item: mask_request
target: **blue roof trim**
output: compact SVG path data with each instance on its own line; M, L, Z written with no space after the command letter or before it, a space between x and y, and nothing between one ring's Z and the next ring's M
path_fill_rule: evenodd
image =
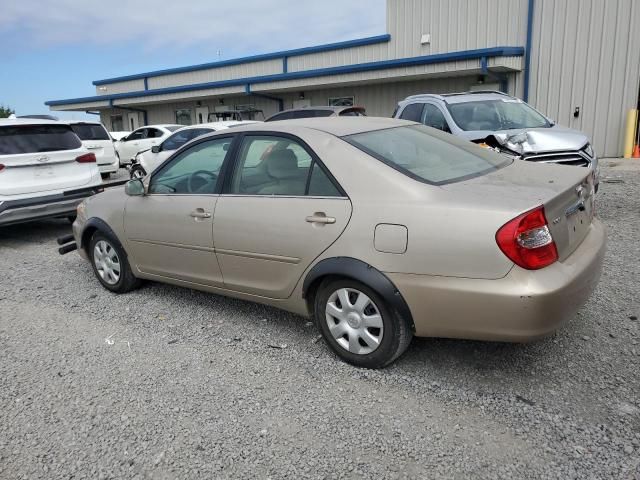
M524 55L524 47L495 47L481 49L460 51L440 54L364 63L349 65L283 73L187 85L106 95L60 100L45 101L45 105L53 106L87 102L110 101L116 99L141 97L232 86L244 86L254 84L326 76L340 74L361 72L411 66L431 64L462 60L479 59L483 57L518 56Z
M200 64L189 66L173 68L143 73L92 81L93 85L102 85L124 81L140 79L164 75L197 71L201 70L221 67L253 62L308 54L334 50L388 42L392 36L388 34L320 45L270 53L244 57L222 61Z

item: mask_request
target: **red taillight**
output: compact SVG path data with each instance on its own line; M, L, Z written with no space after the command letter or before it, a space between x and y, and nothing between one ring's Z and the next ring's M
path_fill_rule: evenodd
M76 158L75 160L79 163L95 163L96 161L96 157L94 153L87 153L77 157Z
M521 267L530 270L540 269L554 263L558 258L557 248L549 230L543 207L540 206L517 217L502 226L496 234L496 241L499 247L508 258Z
M0 164L0 171L4 170L5 166L6 165Z

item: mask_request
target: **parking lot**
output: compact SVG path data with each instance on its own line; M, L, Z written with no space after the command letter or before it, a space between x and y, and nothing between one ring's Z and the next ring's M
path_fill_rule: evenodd
M171 286L149 283L133 293L117 296L100 287L88 264L74 253L59 257L55 239L71 230L66 220L52 220L3 228L0 233L0 478L361 478L640 478L640 306L638 281L640 277L640 169L620 161L604 162L596 210L608 229L609 243L602 280L592 298L573 320L550 338L527 345L415 338L406 355L388 369L377 371L355 369L332 355L307 319L266 307Z

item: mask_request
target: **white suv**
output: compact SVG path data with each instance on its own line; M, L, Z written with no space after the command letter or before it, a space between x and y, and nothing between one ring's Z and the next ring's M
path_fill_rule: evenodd
M98 122L76 121L69 121L68 123L82 142L83 146L95 155L100 172L103 178L108 178L111 173L115 173L119 168L119 161L114 146L113 140L102 123Z
M70 126L62 122L24 118L26 119L0 119L0 226L50 217L70 217L75 215L76 206L84 198L93 194L101 184L101 180L95 154L88 152Z

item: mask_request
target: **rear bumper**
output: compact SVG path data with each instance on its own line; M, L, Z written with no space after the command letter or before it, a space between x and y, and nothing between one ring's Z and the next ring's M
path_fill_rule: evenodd
M412 313L417 336L447 337L499 341L529 341L550 334L575 313L587 300L593 291L600 277L605 250L606 238L604 228L599 220L594 219L588 235L575 252L563 261L537 271L528 271L516 266L503 278L496 280L488 280L387 273L407 302Z
M116 173L120 166L120 163L118 157L114 155L110 162L106 163L98 163L98 167L101 174L104 173Z
M77 205L84 199L97 193L100 185L80 189L72 190L59 194L16 200L0 201L0 226L4 226L19 223L54 217L62 217L71 215L75 215Z

